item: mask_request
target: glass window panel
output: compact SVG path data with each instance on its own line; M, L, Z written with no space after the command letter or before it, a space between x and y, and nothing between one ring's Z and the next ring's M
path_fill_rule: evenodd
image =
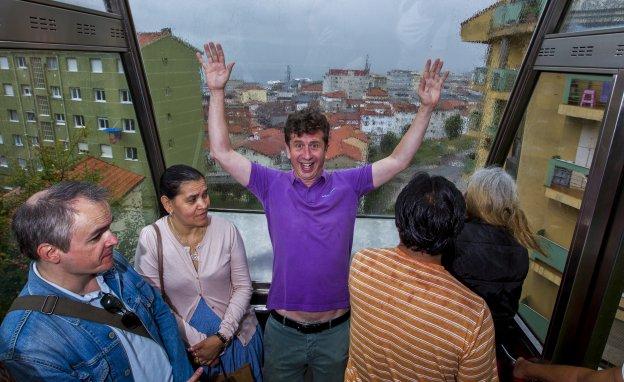
M614 320L602 355L602 362L601 366L605 368L610 367L617 367L624 364L624 342L622 339L624 335L624 294L620 299Z
M115 95L130 88L125 75L117 73L117 64L121 58L118 53L95 52L0 49L0 57L6 57L10 70L0 72L0 85L13 84L15 97L4 97L0 87L0 125L5 142L0 148L0 155L5 158L4 165L0 161L0 189L21 185L15 175L21 168L17 158L25 160L28 165L25 170L28 176L39 177L48 176L50 166L65 166L69 162L74 169L104 184L116 184L115 188L110 190L113 200L114 230L121 239L117 249L131 259L134 254L138 233L142 227L153 222L157 214L157 200L136 114L132 105L123 105L117 102L98 103L93 102L96 90ZM0 283L0 318L4 313L21 287L22 283ZM5 260L19 258L12 252L0 258L0 275L25 277L24 266L17 267ZM103 71L96 75L91 73L90 60L100 60ZM7 238L8 230L0 230L0 240L3 248L13 248ZM135 134L123 134L122 120L131 120ZM56 57L59 69L49 71L49 57ZM106 130L99 130L98 118L107 119ZM19 122L9 124L10 110L14 111ZM125 160L127 146L134 149L131 160ZM116 176L115 182L110 181L110 176ZM44 84L41 90L35 82ZM85 101L78 103L84 93ZM18 70L20 60L24 68ZM84 167L75 167L81 162ZM34 95L28 98L24 93ZM39 72L38 66L45 69ZM41 160L42 155L48 156Z
M416 90L426 58L442 57L451 72L438 107L433 114L423 145L407 170L363 199L358 214L392 216L396 195L417 170L446 176L464 190L466 177L484 163L542 8L543 1L524 0L511 2L445 0L430 8L425 2L327 1L270 2L262 5L238 0L205 4L170 3L156 11L148 0L133 0L130 4L138 35L138 39L166 164L183 163L197 168L208 176L212 208L258 210L263 208L255 197L226 174L210 156L207 121L210 92L203 82L195 54L209 38L223 43L227 61L237 62L226 88L226 119L233 148L254 162L289 171L291 166L286 155L282 130L288 114L308 106L320 108L328 118L332 131L325 165L328 170L352 167L380 159L390 154L417 112L420 102ZM261 277L253 269L269 256L254 245L247 245L251 266L252 278ZM253 240L262 234L246 224L241 230L244 240ZM391 226L381 236L390 238L395 229ZM205 23L211 24L211 32L206 34ZM240 220L255 219L246 214Z
M543 253L530 250L530 270L524 284L519 314L543 343L559 287L586 186L588 174L592 164L606 104L611 93L612 77L595 75L552 73L542 73L527 108L518 134L505 164L506 170L516 177L521 205Z
M624 3L620 0L573 0L570 5L559 32L563 33L568 32L579 32L591 30L603 29L620 28L624 27Z
M6 96L14 96L14 90L12 85L10 84L3 84L4 94Z
M87 8L98 11L107 12L106 4L104 0L55 0L56 2L79 6Z
M101 59L91 59L90 62L91 67L91 71L94 73L101 73L103 72L102 61Z

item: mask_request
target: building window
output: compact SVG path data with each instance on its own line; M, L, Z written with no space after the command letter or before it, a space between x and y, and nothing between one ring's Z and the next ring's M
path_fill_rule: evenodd
M133 147L126 147L125 150L125 159L128 160L138 160L138 157L137 148Z
M72 100L81 100L81 93L80 88L70 88L70 95Z
M12 85L10 84L3 84L4 91L4 95L7 96L14 96L14 90Z
M69 149L69 141L67 140L59 139L60 142L62 142L63 148L64 151L68 151Z
M17 110L13 110L9 109L8 111L9 121L14 122L19 122L19 118L18 115Z
M34 146L38 146L40 145L39 138L38 136L32 136L31 139L31 145Z
M50 107L48 99L46 96L36 96L36 100L37 106L39 110L39 115L50 115Z
M109 123L107 118L103 117L98 117L98 125L99 129L104 129L109 128Z
M0 156L0 167L8 168L8 161L6 157L4 156Z
M40 57L31 57L30 59L33 82L34 87L40 89L45 88L45 80L42 61Z
M84 116L80 115L74 115L74 127L79 128L83 128L85 127Z
M0 69L8 70L9 69L9 65L8 58L6 57L0 57Z
M50 122L41 122L41 128L43 140L46 141L53 142L54 140L54 131Z
M162 60L163 65L167 65L168 63L168 59L167 57L163 57Z
M100 146L101 153L101 157L109 158L113 158L112 148L110 145L102 144Z
M0 144L4 144L3 137L4 136L0 135Z
M102 89L94 89L95 101L98 102L106 102L106 100L105 91Z
M68 58L67 61L68 72L77 72L78 70L78 66L77 59L75 58Z
M122 119L123 130L126 132L136 132L135 123L136 122L132 119Z
M168 147L170 148L174 148L175 146L175 142L173 138L171 139L169 139L168 142Z
M55 118L57 126L58 125L65 125L66 123L65 116L66 115L57 113L56 115L55 113Z
M26 118L27 122L36 122L36 116L34 112L32 112L28 111L27 113L26 111Z
M30 86L28 85L22 85L22 94L23 96L28 97L32 96L32 90Z
M124 73L123 64L121 60L119 58L117 61L117 69L118 73Z
M16 57L17 63L17 67L21 69L26 69L27 67L27 62L25 57Z
M96 73L101 73L103 72L102 63L101 59L90 59L91 71L91 72Z
M25 159L21 158L17 158L18 165L23 169L26 169L27 163Z
M88 144L83 142L79 142L78 145L78 153L81 154L88 154L89 152L89 148Z
M14 145L19 147L23 146L23 143L21 135L15 134L13 136Z
M55 98L59 99L62 98L61 91L60 87L54 86L52 86L51 89L52 97Z
M165 96L170 96L172 92L171 88L168 85L164 90Z
M35 160L35 162L36 170L40 172L43 171L43 166L40 160Z
M49 70L58 70L58 61L56 57L47 57L46 62L48 71Z
M172 121L172 115L171 113L167 113L166 116L168 121Z
M120 97L121 103L131 103L131 98L129 90L120 90Z

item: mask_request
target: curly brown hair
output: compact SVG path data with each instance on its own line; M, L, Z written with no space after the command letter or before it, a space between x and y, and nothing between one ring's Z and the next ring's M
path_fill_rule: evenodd
M292 133L293 134L300 138L304 134L313 134L319 131L323 131L323 140L327 148L329 137L329 133L330 127L326 117L318 110L310 108L306 108L290 114L287 119L284 130L285 140L286 144L289 145Z

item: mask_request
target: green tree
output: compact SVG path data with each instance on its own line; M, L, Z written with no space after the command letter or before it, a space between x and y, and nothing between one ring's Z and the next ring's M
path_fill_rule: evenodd
M399 143L400 139L396 134L391 131L389 131L382 136L379 147L380 147L380 153L382 158L387 156L391 154L394 149Z
M444 128L448 138L452 140L457 138L461 135L463 122L461 117L458 113L445 120L444 124Z
M96 172L72 173L72 169L83 158L78 155L78 143L85 133L76 133L67 145L63 142L57 142L53 145L33 146L33 157L25 168L16 167L2 183L11 190L0 195L0 273L5 281L0 284L0 317L3 317L10 304L26 281L29 259L20 254L10 228L12 215L17 207L22 204L33 194L63 180L72 179L92 181L96 181L100 178Z

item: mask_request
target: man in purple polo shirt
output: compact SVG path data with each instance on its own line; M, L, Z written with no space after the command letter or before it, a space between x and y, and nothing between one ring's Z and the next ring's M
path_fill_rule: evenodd
M320 112L306 109L292 114L288 117L284 131L287 153L293 168L289 173L254 164L231 148L225 114L225 87L235 63L226 64L222 48L219 44L209 43L204 46L208 62L198 53L210 93L209 132L211 155L234 179L254 193L264 206L274 253L273 274L267 305L272 312L265 329L265 378L269 381L302 381L304 373L309 369L316 381L343 381L348 353L349 313L348 273L354 226L359 200L363 195L385 183L408 166L422 141L433 110L439 100L442 86L449 72L441 74L442 60L428 61L424 69L418 91L421 103L417 116L391 155L372 164L357 168L328 172L324 170L324 161L329 138L329 123Z

